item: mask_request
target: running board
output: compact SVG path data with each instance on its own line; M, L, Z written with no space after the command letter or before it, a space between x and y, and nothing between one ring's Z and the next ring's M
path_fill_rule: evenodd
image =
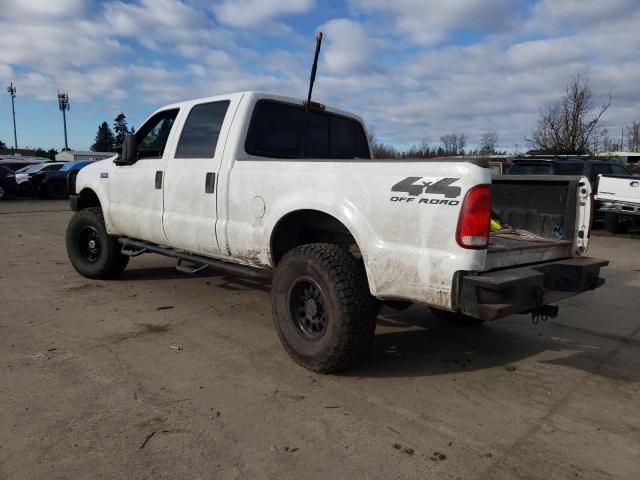
M139 255L144 252L154 253L173 258L178 259L178 270L187 273L194 273L201 270L206 267L234 276L249 278L257 280L270 280L272 276L272 271L267 269L237 264L214 259L154 244L122 237L117 240L124 248ZM181 264L185 261L195 265L199 265L199 267L191 269Z

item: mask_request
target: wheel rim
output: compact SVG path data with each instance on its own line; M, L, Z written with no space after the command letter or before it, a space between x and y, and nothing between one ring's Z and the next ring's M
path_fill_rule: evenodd
M3 187L1 185L0 187L0 200L2 197L3 199L5 195L5 191Z
M324 296L321 289L317 283L310 278L306 277L297 280L292 287L289 294L290 313L297 330L304 339L310 341L317 341L325 334L328 322Z
M85 226L80 231L78 237L78 244L81 255L88 263L96 263L100 257L102 246L99 237L98 231L93 226Z

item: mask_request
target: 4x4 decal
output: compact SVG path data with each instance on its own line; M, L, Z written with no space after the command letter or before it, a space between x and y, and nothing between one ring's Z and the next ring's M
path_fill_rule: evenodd
M437 194L444 195L445 198L457 198L461 193L461 188L457 186L450 186L460 179L458 178L444 178L435 182L421 181L423 177L408 177L394 185L391 190L393 192L401 192L406 193L411 196L419 196L423 194Z

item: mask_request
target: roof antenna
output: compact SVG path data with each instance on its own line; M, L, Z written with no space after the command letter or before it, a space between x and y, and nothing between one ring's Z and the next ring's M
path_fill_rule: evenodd
M307 100L305 103L305 112L302 135L300 151L301 156L304 157L305 144L308 121L308 118L313 88L316 76L318 59L322 41L323 35L322 31L317 33L316 40L316 46L313 65L311 70L310 81Z

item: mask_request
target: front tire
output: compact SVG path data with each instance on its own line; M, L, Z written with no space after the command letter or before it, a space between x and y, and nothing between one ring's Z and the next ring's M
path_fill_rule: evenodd
M71 219L67 228L66 239L67 252L70 260L75 269L83 276L95 279L104 279L116 277L123 272L130 258L121 253L121 248L116 239L107 233L101 209L93 207L81 210L75 213Z
M318 243L299 246L287 253L278 265L273 279L272 292L272 303L275 326L282 344L291 357L301 365L316 372L331 373L348 367L358 362L368 350L374 337L376 314L376 302L370 293L363 264L347 251L335 245Z

